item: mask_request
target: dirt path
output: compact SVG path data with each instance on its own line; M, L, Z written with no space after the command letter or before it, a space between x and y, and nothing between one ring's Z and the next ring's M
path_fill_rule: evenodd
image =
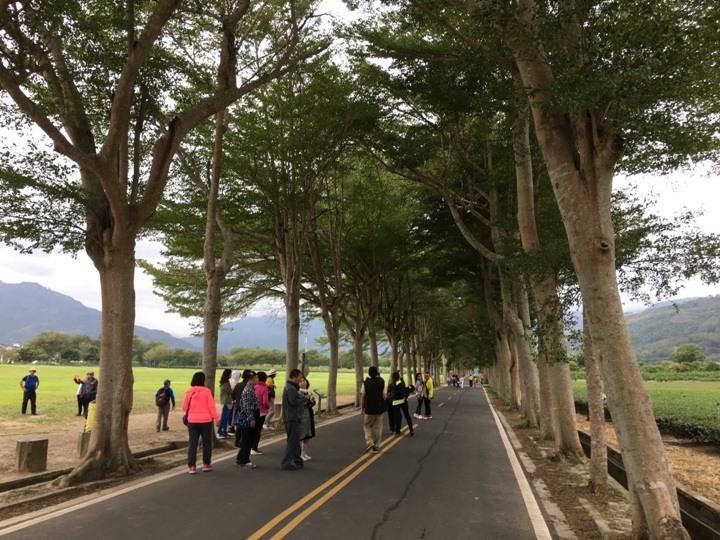
M32 433L28 432L28 424L25 417L21 420L7 420L0 422L0 471L3 481L9 481L29 476L31 473L17 473L16 468L16 449L17 439L30 438L48 438L48 458L47 471L53 471L74 467L78 461L78 438L84 427L85 418L73 416L64 421L63 425L56 425L39 422L32 427ZM156 432L156 412L131 413L129 424L129 440L131 451L136 452L166 445L176 440L187 441L187 430L181 420L183 413L179 407L170 413L168 424L170 431ZM350 404L353 400L353 396L338 396L338 405ZM39 419L42 417L33 417L27 420Z

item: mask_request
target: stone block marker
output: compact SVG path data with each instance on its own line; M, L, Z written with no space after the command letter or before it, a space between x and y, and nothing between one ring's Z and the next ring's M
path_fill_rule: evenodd
M78 436L77 452L79 458L83 458L87 452L89 446L91 431L81 431Z
M32 438L18 440L16 444L16 463L18 472L41 472L47 470L48 439Z

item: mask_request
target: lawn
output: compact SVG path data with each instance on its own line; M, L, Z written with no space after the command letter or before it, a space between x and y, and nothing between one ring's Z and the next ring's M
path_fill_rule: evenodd
M73 375L77 374L83 380L87 372L92 370L99 381L99 391L102 391L103 374L95 367L56 366L36 365L37 375L40 380L37 402L40 422L56 422L77 414L76 397L77 386L73 381ZM144 412L155 410L154 395L165 379L170 379L178 402L186 392L195 369L134 368L134 412ZM25 365L0 365L0 422L20 417L22 394L19 383L21 378L28 373L31 366ZM338 395L354 395L354 372L339 372L338 377ZM312 389L327 390L328 372L312 371L308 377ZM283 372L278 372L276 379L278 385L281 389L285 380ZM219 380L222 369L216 373L216 380Z
M651 399L655 416L662 430L677 436L704 441L720 442L716 440L720 435L720 382L714 381L670 381L666 382L646 381L645 384ZM573 381L575 401L587 402L587 395L585 385L585 381Z

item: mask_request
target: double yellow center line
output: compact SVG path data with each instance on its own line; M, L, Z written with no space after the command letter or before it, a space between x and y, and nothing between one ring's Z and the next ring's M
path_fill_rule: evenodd
M275 540L284 538L309 516L343 488L403 438L391 435L382 442L380 452L373 454L364 454L324 483L270 521L264 526L248 537L251 540L259 540L269 533L296 512L322 494L318 499L289 521L285 526L270 538ZM401 432L406 433L407 426Z

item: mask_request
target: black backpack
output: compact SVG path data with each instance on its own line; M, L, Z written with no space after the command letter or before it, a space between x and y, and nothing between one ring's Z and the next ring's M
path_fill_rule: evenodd
M155 399L156 405L159 407L163 407L168 404L169 400L169 395L168 397L167 389L163 387L157 392Z

